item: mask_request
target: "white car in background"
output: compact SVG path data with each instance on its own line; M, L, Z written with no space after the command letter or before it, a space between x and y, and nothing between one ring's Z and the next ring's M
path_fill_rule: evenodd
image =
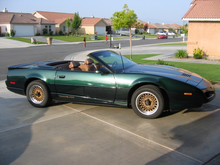
M168 35L177 35L173 32L168 32Z
M164 32L158 32L155 34L160 35L168 35Z

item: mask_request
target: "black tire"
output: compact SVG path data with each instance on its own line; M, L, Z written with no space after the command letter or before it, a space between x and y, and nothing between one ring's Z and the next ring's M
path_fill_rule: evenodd
M27 100L34 106L37 107L43 107L47 106L51 103L51 99L52 100L46 85L45 85L43 81L39 80L35 80L28 84L26 91Z
M160 89L155 86L151 85L146 85L139 88L134 92L132 96L131 101L132 108L137 115L143 118L146 118L151 119L159 117L162 113L164 109L164 99Z

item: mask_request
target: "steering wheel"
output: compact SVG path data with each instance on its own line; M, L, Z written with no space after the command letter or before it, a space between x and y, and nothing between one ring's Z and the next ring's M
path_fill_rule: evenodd
M118 64L116 61L112 64L112 68L116 67Z

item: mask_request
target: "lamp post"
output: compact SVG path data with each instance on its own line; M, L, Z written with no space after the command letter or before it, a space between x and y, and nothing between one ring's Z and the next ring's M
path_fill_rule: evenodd
M110 49L112 46L112 32L110 27Z

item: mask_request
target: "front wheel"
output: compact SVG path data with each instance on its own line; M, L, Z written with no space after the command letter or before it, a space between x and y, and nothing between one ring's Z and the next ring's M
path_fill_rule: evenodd
M26 95L28 100L33 106L38 107L44 107L50 104L51 100L51 97L47 88L45 84L40 80L35 80L37 81L32 81L32 82L28 84L26 91Z
M159 117L162 113L164 108L164 99L160 89L155 86L151 85L146 85L139 88L134 92L132 96L131 101L132 108L137 115L141 117L150 119Z

